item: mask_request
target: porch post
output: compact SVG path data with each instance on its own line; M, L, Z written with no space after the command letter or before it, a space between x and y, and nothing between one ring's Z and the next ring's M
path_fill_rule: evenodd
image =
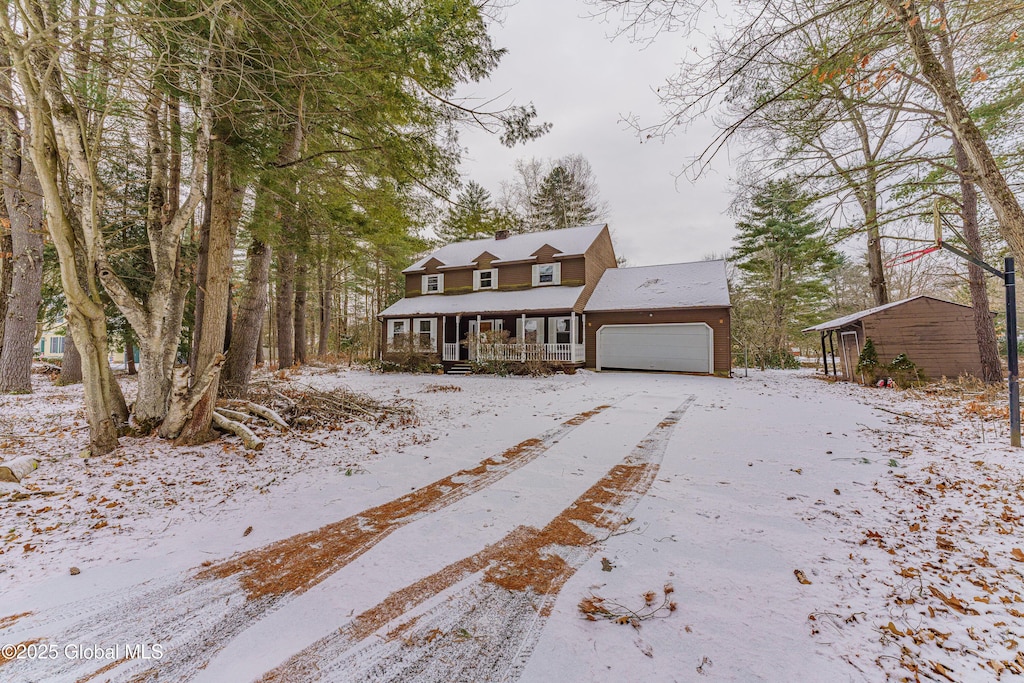
M584 366L586 366L586 315L584 311L581 316L581 324L582 330L581 339L581 343L584 347Z
M576 353L577 323L576 313L572 309L570 317L570 362L574 364L576 360Z
M521 313L521 320L519 332L519 342L521 349L521 362L525 363L526 361L525 334L526 330L525 326L526 322L526 313Z
M460 361L461 359L461 340L457 339L461 328L461 314L456 314L455 320L456 322L456 330L455 334L456 340L456 358L453 360Z
M441 316L442 324L441 337L440 341L441 355L442 363L445 359L446 361L444 351L447 337L446 336L446 330L447 316L443 315Z
M479 313L476 318L477 322L475 345L475 356L477 361L479 362L480 356L480 345L481 323L482 316Z

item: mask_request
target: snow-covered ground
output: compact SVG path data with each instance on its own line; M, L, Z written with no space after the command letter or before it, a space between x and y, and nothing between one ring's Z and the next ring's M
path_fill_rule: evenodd
M987 680L1024 673L1024 540L1020 539L1024 454L1006 447L1005 408L965 391L903 392L829 383L806 372L753 372L739 379L632 373L580 373L543 378L437 377L306 370L293 381L323 389L342 386L383 399L410 399L418 417L372 427L356 422L310 436L322 446L266 431L267 447L252 455L230 438L197 448L175 448L154 438L124 439L115 454L85 460L80 388L55 388L39 376L35 395L0 397L0 460L36 454L41 467L19 484L0 487L0 646L0 681L642 681L780 681Z

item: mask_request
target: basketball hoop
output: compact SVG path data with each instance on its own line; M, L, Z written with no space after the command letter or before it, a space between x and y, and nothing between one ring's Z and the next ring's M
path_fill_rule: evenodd
M937 199L933 201L933 216L934 244L928 247L916 250L909 251L895 256L884 263L884 268L891 268L895 266L904 265L922 258L927 255L943 248L942 233L942 222Z
M938 245L933 245L926 248L911 251L900 254L886 261L883 267L890 268L895 266L907 264L922 258L926 255L932 253L941 249L942 247Z

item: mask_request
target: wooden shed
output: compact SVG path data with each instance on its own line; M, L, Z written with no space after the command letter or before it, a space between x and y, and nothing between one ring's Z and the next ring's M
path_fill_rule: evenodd
M889 362L902 352L922 369L928 378L955 377L965 373L977 376L981 375L981 359L974 326L973 311L971 307L922 295L865 310L807 328L803 332L820 332L826 374L832 374L847 380L860 381L855 369L866 339L872 339L881 362ZM831 368L828 358L832 355Z

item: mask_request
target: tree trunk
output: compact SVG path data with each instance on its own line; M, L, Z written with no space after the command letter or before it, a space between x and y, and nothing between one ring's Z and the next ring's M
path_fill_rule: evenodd
M11 243L11 289L4 316L3 333L0 339L0 393L31 393L31 368L36 327L41 297L43 266L43 213L42 190L31 160L27 157L17 114L10 107L2 110L2 162L3 196L10 227ZM5 78L1 87L10 98L10 83ZM31 133L25 130L25 142Z
M221 136L211 144L211 163L212 191L210 205L210 226L208 238L207 270L201 335L196 350L196 367L203 370L195 380L193 389L203 380L202 373L213 373L212 378L179 434L176 442L180 445L196 445L210 440L212 416L218 391L220 364L223 358L232 258L232 234L241 212L242 189L233 182L228 149L222 138L230 133L222 131Z
M294 286L296 255L294 251L288 247L283 247L278 255L276 304L278 356L279 368L283 369L290 367L294 364L294 315L295 293Z
M986 274L981 267L968 262L968 276L974 322L982 368L982 379L986 382L1001 382L1003 375L986 284ZM978 205L977 193L969 174L969 163L960 143L954 140L953 144L954 156L956 161L962 198L963 235L968 249L980 258L984 255L977 219Z
M81 357L79 353L68 325L65 337L64 352L61 364L61 371L56 384L63 386L81 383L83 381L82 376L82 368Z
M871 288L875 306L881 306L889 303L889 298L886 282L880 232L878 224L878 204L877 187L873 179L867 182L863 192L862 208L864 212L867 237L867 258Z
M1024 257L1024 211L998 165L979 128L972 118L954 79L945 70L930 43L916 3L896 0L884 0L883 5L894 14L902 29L912 53L921 70L921 78L927 82L941 105L946 117L946 123L955 138L962 144L964 153L970 164L974 180L985 195L997 219L1002 235L1018 259Z
M295 339L294 344L294 352L295 364L300 365L306 362L306 340L307 278L307 267L304 262L299 264L296 269L295 293L294 328Z
M133 376L137 374L137 370L134 358L135 352L134 346L129 336L125 340L125 354L127 373L129 376Z
M12 272L13 260L13 250L12 237L8 228L9 222L2 202L0 202L0 344L2 344L5 333L5 321L8 304L11 293L13 276Z
M54 27L46 25L46 16L41 23L25 22L25 34L14 33L9 5L0 5L0 29L18 78L31 135L26 137L28 151L37 174L46 208L46 225L60 261L61 281L68 307L68 322L81 358L86 410L90 431L90 450L98 456L116 448L119 430L128 417L123 397L109 366L106 321L96 270L103 246L102 228L103 186L99 180L95 157L89 154L85 144L90 137L85 118L77 100L68 98L57 62L63 52L53 48ZM32 50L25 49L27 41L38 43Z
M248 266L245 289L240 300L235 321L235 329L221 376L221 395L232 398L243 398L247 395L250 376L262 346L261 334L267 301L267 288L272 258L272 248L254 238L248 252Z
M207 179L206 204L203 220L200 229L200 242L196 260L196 287L193 317L193 328L192 345L189 358L189 366L193 373L196 371L198 347L202 335L206 294L205 286L208 272L209 231L211 226L213 193L212 169Z
M328 347L331 323L333 291L332 282L330 275L330 268L327 264L322 264L321 269L321 280L319 288L320 310L320 323L318 347L318 355L322 357L328 353Z
M261 317L254 362L255 367L260 367L265 363L264 352L264 341L266 332L264 316ZM264 290L265 301L267 295L265 287Z

